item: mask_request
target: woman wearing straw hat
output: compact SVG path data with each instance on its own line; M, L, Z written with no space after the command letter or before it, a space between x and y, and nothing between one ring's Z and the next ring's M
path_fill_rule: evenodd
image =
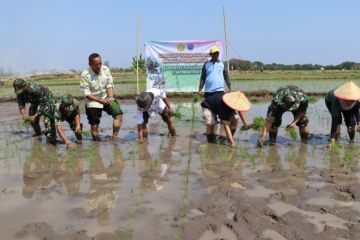
M295 86L289 85L291 86L282 87L277 90L274 94L270 105L268 109L266 121L264 127L263 127L261 136L258 141L257 145L262 148L267 134L269 131L270 144L275 144L278 131L282 121L282 115L288 111L292 112L294 119L286 128L294 128L298 125L301 139L302 142L306 142L308 135L308 120L306 116L306 112L308 105L308 101L307 97L304 92L304 91Z
M354 82L350 81L341 86L335 90L329 91L325 99L326 105L331 115L332 119L330 137L330 146L332 146L336 140L340 137L340 130L342 122L342 115L344 118L347 129L349 135L350 141L354 141L356 126L357 124L357 130L360 131L360 116L359 111L360 105L359 101L360 97L360 89Z
M243 92L238 91L238 92L225 93L221 92L214 94L205 98L205 99L201 104L202 107L210 110L214 115L212 121L215 125L216 121L215 117L218 116L224 128L228 142L229 142L231 147L236 147L233 137L237 127L238 122L238 118L236 116L236 111L238 112L243 123L242 129L245 130L247 129L247 120L245 112L250 109L251 105L246 97Z

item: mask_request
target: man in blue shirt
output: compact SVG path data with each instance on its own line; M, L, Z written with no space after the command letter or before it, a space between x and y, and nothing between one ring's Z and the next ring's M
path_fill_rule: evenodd
M199 95L204 87L205 91L204 97L206 98L218 93L224 93L224 87L225 81L230 92L231 90L231 84L229 76L227 71L225 68L224 63L219 60L219 48L215 46L210 49L210 53L211 59L203 65L200 81L199 88ZM207 127L206 132L207 138L209 142L215 142L214 128L216 123L216 115L207 108L202 108L202 116L204 120ZM235 132L237 126L233 125L229 127ZM235 118L238 117L235 113Z

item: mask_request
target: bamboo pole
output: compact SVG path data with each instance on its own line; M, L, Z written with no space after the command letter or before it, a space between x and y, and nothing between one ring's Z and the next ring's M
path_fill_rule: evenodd
M225 43L226 59L227 65L227 69L229 76L230 74L230 67L228 53L228 45L227 36L227 32L226 17L225 8L223 5L223 11L224 27Z
M137 86L136 84L137 88L137 94L141 93L140 92L139 81L139 37L140 21L140 15L138 15L137 20L137 26L136 43L136 76Z

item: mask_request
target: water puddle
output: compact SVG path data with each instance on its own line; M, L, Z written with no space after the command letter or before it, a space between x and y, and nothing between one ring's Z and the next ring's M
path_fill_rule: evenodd
M349 230L348 226L350 225L348 224L354 224L354 223L344 220L332 214L326 213L321 213L310 211L303 210L293 205L286 203L278 201L275 201L267 205L269 206L277 215L282 216L290 212L294 212L303 215L308 222L314 224L316 228L315 232L319 233L323 231L326 225L331 227L336 228L347 230Z

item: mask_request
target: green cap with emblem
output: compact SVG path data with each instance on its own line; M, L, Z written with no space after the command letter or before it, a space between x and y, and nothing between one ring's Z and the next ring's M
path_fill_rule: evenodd
M14 80L13 83L14 90L16 94L21 94L23 91L24 86L25 88L26 82L25 80L21 78L18 78Z
M74 101L74 97L72 95L68 94L67 94L63 96L62 96L61 100L61 104L65 106L70 106L72 105Z

